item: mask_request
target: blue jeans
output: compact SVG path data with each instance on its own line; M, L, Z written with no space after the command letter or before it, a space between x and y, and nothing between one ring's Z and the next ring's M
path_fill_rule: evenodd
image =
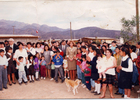
M94 87L95 87L95 82L94 79L93 81L91 77L90 82L91 80L91 86Z
M124 94L124 89L119 88L118 91L119 93ZM118 73L118 80L120 76L120 73Z
M84 73L82 73L82 84L86 85L86 83Z
M82 73L80 68L78 64L77 67L77 73L78 79L82 79Z

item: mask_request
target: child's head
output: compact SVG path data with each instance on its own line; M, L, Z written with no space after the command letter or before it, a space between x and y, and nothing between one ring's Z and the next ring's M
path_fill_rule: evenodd
M60 54L60 51L58 49L56 52L57 56L61 55Z
M86 55L82 55L81 57L84 62L86 59Z
M19 62L23 62L23 57L21 56L18 58Z
M7 50L8 53L12 53L13 51L11 47L8 47Z
M53 60L51 63L54 64Z
M36 53L36 57L39 58L39 53Z
M81 48L82 52L85 52L86 50L86 46L82 46Z
M90 66L90 62L88 61L86 61L86 66L89 67Z
M4 50L2 49L0 49L0 56L4 56Z
M81 53L81 49L77 49L77 53L80 54Z
M67 59L67 56L65 55L62 57L65 59Z
M31 55L30 54L29 59L33 59L33 55Z
M43 56L40 58L43 60L45 60L45 57Z
M102 57L102 54L97 54L97 58L99 61Z

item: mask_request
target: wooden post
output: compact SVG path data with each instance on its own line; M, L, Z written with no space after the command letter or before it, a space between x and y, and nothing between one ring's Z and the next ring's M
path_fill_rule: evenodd
M71 41L72 39L72 34L71 25L71 21L70 24L70 31Z
M136 0L136 23L137 27L136 25L137 35L137 41L139 41L139 13L138 4L138 0Z
M14 34L14 27L16 26L12 26L13 28L13 36Z

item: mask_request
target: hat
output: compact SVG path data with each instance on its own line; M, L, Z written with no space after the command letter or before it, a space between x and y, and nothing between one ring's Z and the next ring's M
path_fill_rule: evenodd
M12 38L10 38L9 41L14 41L14 39Z

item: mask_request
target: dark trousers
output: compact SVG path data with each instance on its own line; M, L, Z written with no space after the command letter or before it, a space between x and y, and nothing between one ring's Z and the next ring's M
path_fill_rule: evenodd
M40 72L41 70L41 77L46 77L46 66L45 65L41 65Z
M91 77L85 77L86 85L86 87L89 89L87 90L91 90L91 80L90 82Z
M55 69L51 69L51 78L54 78L55 76Z
M55 80L58 81L58 70L60 72L61 78L63 81L64 79L63 71L62 64L59 68L55 68Z
M8 68L4 69L4 66L0 65L0 89L1 91L3 87L7 87L7 69Z

